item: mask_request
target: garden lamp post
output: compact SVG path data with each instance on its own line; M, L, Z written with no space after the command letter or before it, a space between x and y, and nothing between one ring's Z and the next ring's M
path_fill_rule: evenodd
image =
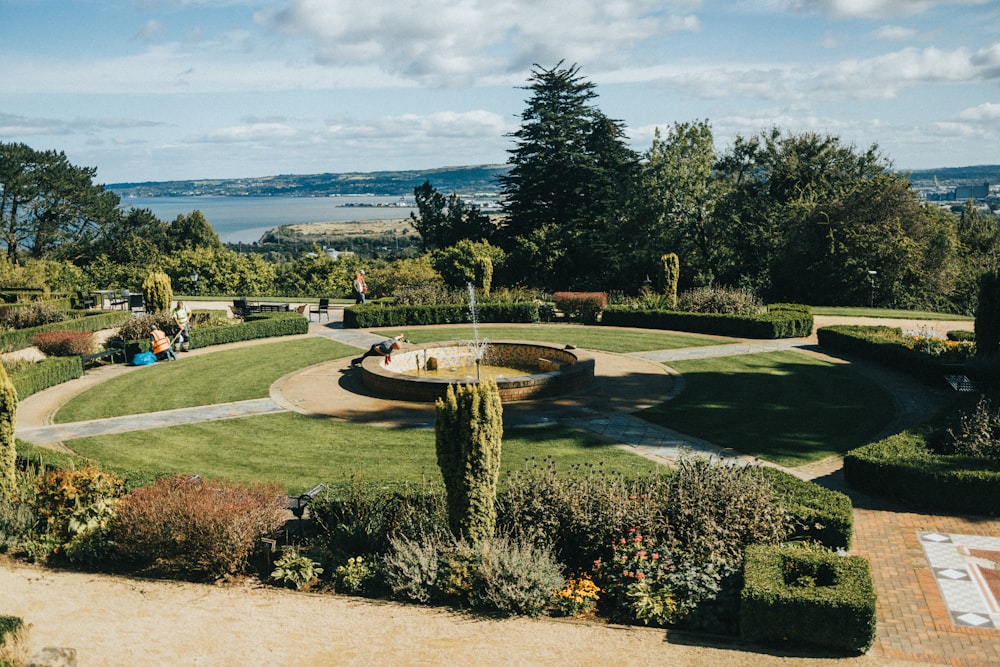
M877 271L873 270L868 270L868 275L870 286L870 308L874 308L874 299L876 280Z
M199 276L197 271L192 271L189 277L191 281L192 285L192 290L195 295L198 291L198 282Z

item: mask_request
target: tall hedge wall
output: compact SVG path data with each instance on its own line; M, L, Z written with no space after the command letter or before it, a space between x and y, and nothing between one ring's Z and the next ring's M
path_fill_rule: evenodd
M389 306L375 303L348 307L344 310L344 328L364 328L397 327L424 325L471 323L471 315L468 306L464 304L448 304L404 306ZM484 323L531 323L539 321L539 308L537 302L508 304L483 304L476 307L477 322Z

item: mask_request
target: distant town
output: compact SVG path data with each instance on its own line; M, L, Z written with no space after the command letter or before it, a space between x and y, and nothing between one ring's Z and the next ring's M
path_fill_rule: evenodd
M413 189L427 181L441 193L456 192L472 203L488 208L496 208L499 195L498 177L507 173L509 165L477 165L424 170L358 173L330 173L307 175L281 175L251 178L153 182L110 184L106 187L123 198L148 197L265 196L296 196L329 197L357 195L401 196L399 206L412 206ZM983 166L953 167L903 172L913 184L915 189L926 201L945 206L963 205L968 199L993 210L1000 210L1000 164ZM345 201L344 206L374 205Z

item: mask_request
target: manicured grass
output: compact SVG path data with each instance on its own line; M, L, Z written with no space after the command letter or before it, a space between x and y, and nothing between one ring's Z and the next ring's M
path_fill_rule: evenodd
M68 444L77 453L100 461L106 467L118 470L163 473L196 473L206 477L221 477L244 480L264 479L278 482L294 495L318 482L337 483L358 475L371 482L441 483L432 429L391 429L366 426L309 417L295 413L280 413L237 419L206 422L154 430L72 440ZM657 465L589 435L560 426L508 430L503 439L502 470L524 469L527 460L551 455L560 471L576 464L603 463L604 470L633 474L655 470Z
M270 385L283 375L310 365L357 354L357 348L318 337L291 339L247 347L230 349L197 356L190 356L178 352L178 362L161 362L109 380L67 402L56 414L56 422L61 423L125 415L267 397Z
M665 331L579 325L545 324L519 326L492 325L478 325L478 337L495 340L526 340L563 345L572 344L576 347L616 353L622 353L724 344L735 342L731 339ZM441 341L474 339L474 328L470 326L429 326L400 329L381 329L372 332L390 337L403 332L409 342L419 344Z
M949 313L872 308L852 307L811 306L812 315L855 317L941 320L972 321L974 317Z
M673 362L669 365L682 373L687 387L676 399L641 412L639 416L649 421L785 466L797 466L843 452L864 443L891 419L894 413L892 397L875 383L844 365L829 363L802 353L784 351L768 353Z

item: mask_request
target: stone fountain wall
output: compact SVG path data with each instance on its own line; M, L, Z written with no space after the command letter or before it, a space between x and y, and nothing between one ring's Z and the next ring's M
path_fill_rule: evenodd
M533 368L538 370L531 374L497 380L502 401L523 400L572 391L591 383L594 376L594 358L585 351L538 343L519 341L494 341L489 343L485 362L497 365ZM364 386L378 395L405 400L431 401L444 395L449 384L463 382L459 380L405 375L401 373L427 368L428 359L436 359L438 368L474 366L476 355L475 346L471 343L456 342L452 344L436 343L403 350L392 355L390 364L384 365L382 358L370 357L363 362L362 367Z

